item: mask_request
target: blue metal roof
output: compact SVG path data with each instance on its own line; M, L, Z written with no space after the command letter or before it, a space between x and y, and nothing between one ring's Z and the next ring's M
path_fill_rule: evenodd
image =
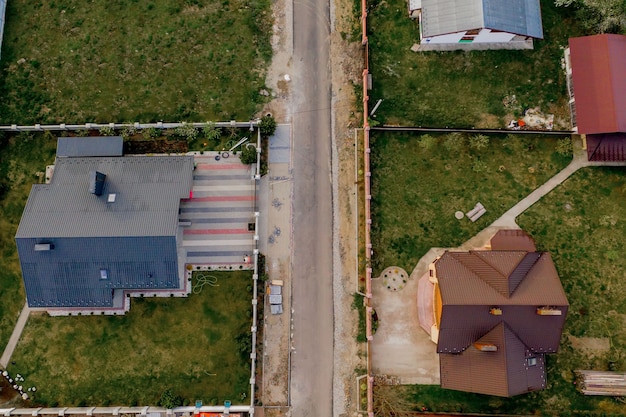
M540 4L540 0L483 0L484 27L494 30L498 30L525 36L530 36L536 38L543 38Z
M120 136L104 136L102 137L62 137L58 138L57 147L57 157L92 157L115 156L123 156L123 138Z
M16 239L29 307L111 307L113 303L113 290L134 289L163 289L178 288L179 282L176 243L175 236L157 237L43 238L20 238ZM50 243L50 250L44 250L39 246L35 251L35 244Z
M428 37L441 35L474 29L480 29L484 28L537 38L543 38L540 4L540 0L422 0L422 36Z

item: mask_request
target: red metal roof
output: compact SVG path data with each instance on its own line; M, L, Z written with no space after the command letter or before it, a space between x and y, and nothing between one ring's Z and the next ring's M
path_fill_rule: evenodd
M569 39L574 93L576 104L576 117L579 134L590 134L626 132L626 36L609 34L590 36Z

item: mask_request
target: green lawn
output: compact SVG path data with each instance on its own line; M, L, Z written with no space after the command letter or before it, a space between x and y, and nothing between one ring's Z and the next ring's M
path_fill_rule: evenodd
M132 299L130 312L123 316L48 317L41 315L30 318L13 358L16 364L8 367L11 374L20 373L25 377L24 387L34 385L38 388L34 401L45 405L156 404L162 393L168 389L185 399L187 404L200 399L206 404L222 404L225 399L235 403L248 402L250 369L249 364L250 342L252 273L248 271L210 273L218 278L217 286L204 285L199 295L192 295L188 299L170 298Z
M567 165L570 159L555 152L557 138L536 136L491 136L487 147L479 150L470 148L468 136L441 136L372 132L372 240L374 249L373 266L375 276L388 266L397 265L410 272L425 253L432 247L454 247L462 243L488 225L525 196ZM474 224L466 218L459 221L453 216L456 211L468 212L477 202L481 202L488 212Z
M596 416L625 415L623 398L584 396L575 390L573 370L582 369L626 371L626 284L623 277L626 270L626 260L620 255L626 243L626 208L623 203L626 196L626 168L586 168L578 172L519 217L518 224L532 235L539 249L549 251L552 255L568 298L570 306L559 353L555 355L548 355L548 388L542 391L507 399L447 390L434 386L412 386L404 393L411 407L418 409L425 406L434 411L479 412L524 414ZM606 350L584 350L570 341L570 336L608 339L610 348Z
M561 68L562 46L566 45L568 37L582 35L571 8L556 8L553 0L541 0L544 34L545 40L536 41L534 50L520 51L427 52L415 53L410 50L411 45L419 42L419 33L416 21L409 19L405 0L376 1L370 2L369 23L370 69L373 76L373 90L370 95L370 104L381 98L385 99L376 114L378 121L391 124L397 123L423 126L490 127L503 127L513 115L519 115L523 109L539 106L543 111L555 114L560 121L569 124L569 115L567 105L565 76ZM503 104L503 98L513 95L517 98L517 104L506 108Z
M22 134L5 140L0 136L0 284L0 297L2 301L0 305L0 349L3 350L10 336L20 311L25 301L25 296L22 284L20 267L14 237L32 184L39 182L38 172L44 173L46 164L53 164L56 145L56 140L52 140L50 135L38 135Z
M270 35L272 26L269 0L191 0L111 1L99 0L80 2L67 0L45 1L14 0L8 1L0 70L0 123L64 123L182 120L196 121L241 119L247 120L257 112L265 98L258 93L264 86L265 69L271 57Z

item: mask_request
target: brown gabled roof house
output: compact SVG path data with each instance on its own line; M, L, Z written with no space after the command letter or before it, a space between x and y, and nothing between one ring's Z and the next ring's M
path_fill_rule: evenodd
M542 389L546 387L545 354L557 352L568 308L568 303L550 254L546 252L537 252L531 239L523 231L500 231L491 242L491 250L460 252L447 251L431 265L429 281L434 285L434 324L430 337L436 342L440 360L441 387L451 389L507 397Z
M586 140L589 160L604 161L626 160L626 35L602 34L569 39L569 47L565 53L566 67L573 127L578 133L586 135Z

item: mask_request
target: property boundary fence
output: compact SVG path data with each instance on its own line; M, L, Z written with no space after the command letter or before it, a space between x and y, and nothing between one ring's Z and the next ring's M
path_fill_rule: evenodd
M364 307L366 310L366 350L367 372L367 413L369 417L374 417L373 404L373 385L374 379L372 374L371 351L371 341L373 337L372 330L372 311L371 300L372 296L371 285L372 274L371 261L372 250L371 235L371 190L370 147L369 104L369 97L368 93L370 84L369 63L369 47L367 33L367 0L361 0L361 10L362 44L364 48L364 69L362 73L363 103L363 126L364 156L365 212L365 254L366 266Z
M234 120L226 122L166 122L144 123L137 122L129 123L108 123L58 124L44 125L40 124L28 125L18 125L16 124L0 126L0 131L14 132L61 131L96 130L104 128L119 129L129 128L142 129L154 128L159 129L173 129L184 126L192 126L195 128L201 128L206 127L207 123L211 123L216 127L222 127L253 128L258 126L260 120L257 119L244 122Z
M526 135L540 134L543 135L553 135L558 136L575 134L575 131L553 130L528 130L500 129L450 128L424 127L418 126L379 126L375 127L371 127L371 130L382 131L413 132L451 133L452 132L482 134L503 134Z

